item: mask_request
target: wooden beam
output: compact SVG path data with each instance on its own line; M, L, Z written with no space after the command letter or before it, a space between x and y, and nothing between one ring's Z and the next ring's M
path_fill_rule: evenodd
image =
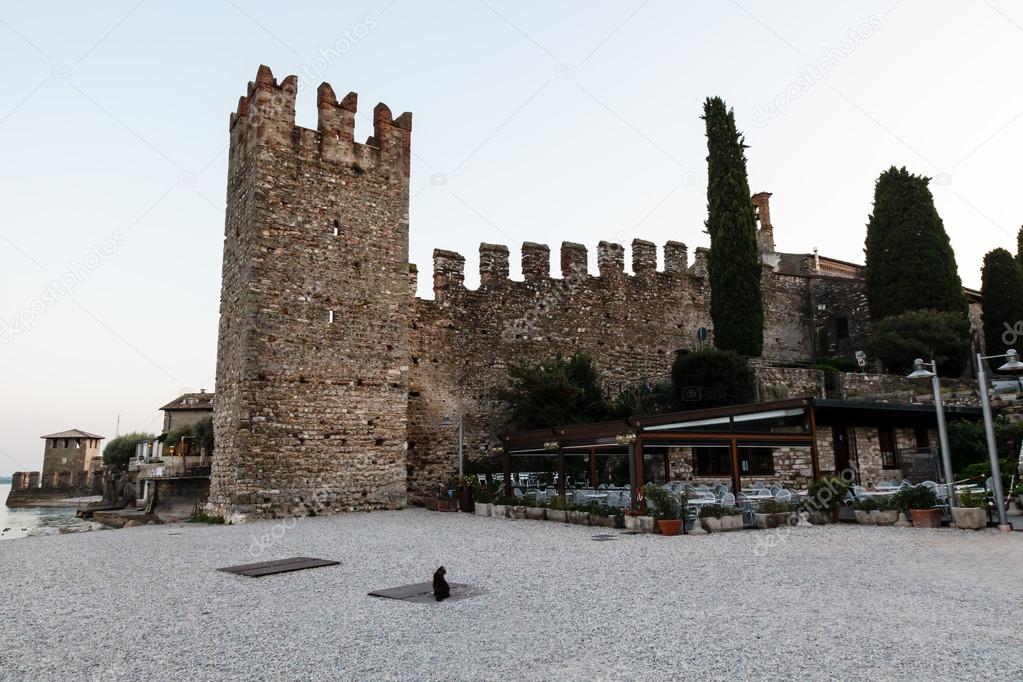
M737 497L741 491L741 483L739 467L739 462L737 446L737 440L734 436L730 441L731 467L731 475L733 488L733 492Z
M638 433L632 447L634 453L635 479L634 492L642 489L644 485L644 462L643 439Z
M505 448L502 458L502 463L504 483L504 494L507 498L512 496L511 469L511 455L508 449Z
M816 417L816 408L812 401L807 410L809 418L809 427L811 438L811 452L812 474L814 482L819 481L821 473L817 440Z
M557 452L558 470L558 495L564 497L566 490L566 476L565 459L563 450L560 447Z

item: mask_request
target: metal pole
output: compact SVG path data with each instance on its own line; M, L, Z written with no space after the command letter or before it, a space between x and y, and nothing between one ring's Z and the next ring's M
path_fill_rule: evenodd
M951 509L955 502L954 493L954 484L953 480L944 410L941 398L939 381L936 362L932 361L932 386L936 409L936 414L943 465L950 508L950 528L955 526L954 519L951 518Z
M987 378L981 354L977 352L976 356L977 364L977 378L980 388L980 393L988 452L992 469L995 502L999 518L999 530L1005 532L1013 530L1007 519L1000 469L987 383Z
M464 442L464 415L460 415L458 438L458 468L459 478L463 477L463 464Z

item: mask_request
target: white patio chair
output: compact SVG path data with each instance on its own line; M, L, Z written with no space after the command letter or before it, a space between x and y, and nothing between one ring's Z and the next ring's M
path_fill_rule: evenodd
M791 502L793 497L793 493L786 489L782 489L775 494L775 500L779 502Z
M734 494L729 491L721 496L720 501L721 506L735 506L736 498Z
M751 489L756 490L764 489L766 486L764 482L759 480L757 481L756 481L752 484Z

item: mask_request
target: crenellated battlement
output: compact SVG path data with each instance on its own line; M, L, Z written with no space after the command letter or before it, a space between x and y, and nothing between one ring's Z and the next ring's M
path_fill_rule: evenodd
M560 248L561 279L557 279L550 276L550 249L547 245L524 241L521 248L521 268L524 282L560 281L575 285L587 280L614 282L649 278L658 275L672 277L687 275L701 277L706 275L706 248L697 248L697 259L693 266L688 267L687 245L673 241L666 242L664 249L665 266L663 271L657 271L657 246L646 240L636 239L631 243L633 275L625 273L625 249L623 245L605 241L599 242L597 248L597 267L600 275L592 278L588 273L588 251L586 245L564 241ZM436 298L440 300L460 290L465 290L465 256L456 252L436 248L433 253L433 288ZM479 249L480 290L513 283L509 275L509 248L504 245L481 243ZM414 291L417 269L412 265L412 286Z
M261 64L254 81L249 82L246 94L240 98L236 110L230 117L232 157L248 153L257 146L292 148L299 152L310 153L323 160L356 165L363 171L382 166L399 169L407 177L410 171L412 114L407 111L395 119L386 104L378 103L373 110L373 134L362 144L355 141L355 121L358 103L358 95L351 91L339 102L332 87L324 82L317 90L317 130L296 126L295 113L297 77L290 75L278 83L269 67Z

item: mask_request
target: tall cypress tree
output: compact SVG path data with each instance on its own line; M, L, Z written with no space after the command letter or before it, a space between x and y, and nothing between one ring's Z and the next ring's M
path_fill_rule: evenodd
M967 315L967 305L952 249L941 219L936 210L926 177L912 175L904 168L892 167L880 175L875 185L874 208L867 227L865 280L867 297L872 317L877 320L907 311L929 309Z
M1023 227L1021 227L1017 234L1017 242L1016 259L1019 264L1023 267Z
M736 128L733 111L729 109L720 97L706 99L704 110L708 147L708 217L706 225L711 239L708 272L711 289L711 312L715 346L722 350L730 350L746 356L760 356L762 352L764 318L761 285L761 264L757 247L755 217L747 177L744 139Z
M1023 327L1023 271L1015 259L1007 250L999 248L987 253L984 258L982 273L982 317L986 351L990 354L1002 353L1008 348L1015 345L1017 341L1003 338L1008 330L1015 330L1018 324Z

